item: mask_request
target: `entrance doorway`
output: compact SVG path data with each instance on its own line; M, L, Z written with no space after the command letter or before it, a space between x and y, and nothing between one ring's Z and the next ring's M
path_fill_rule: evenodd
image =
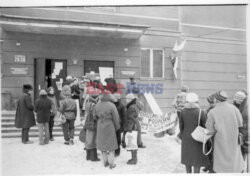
M65 60L61 60L42 58L37 58L35 59L34 72L35 73L34 80L35 78L34 85L34 97L35 99L39 97L39 92L41 89L45 89L45 90L51 86L53 87L55 91L55 95L58 102L60 99L60 94L62 87L62 83L66 81L67 71L67 61Z

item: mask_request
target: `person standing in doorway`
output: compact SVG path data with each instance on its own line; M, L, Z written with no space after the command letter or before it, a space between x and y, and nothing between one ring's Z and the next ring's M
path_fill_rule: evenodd
M52 104L52 106L50 114L49 127L50 141L54 141L53 134L54 121L54 117L57 113L58 106L56 98L54 93L55 93L54 89L53 87L49 87L47 91L48 95L48 99L51 100Z
M63 124L63 128L64 140L65 140L64 144L67 145L72 145L75 143L73 142L74 136L74 124L76 117L77 111L77 107L76 103L71 97L71 90L66 90L68 91L64 92L65 99L64 99L61 101L59 111L65 116L66 120L67 121Z
M39 94L41 96L36 100L35 105L35 111L37 114L37 119L39 134L39 143L40 145L44 145L49 143L49 127L50 115L52 108L52 102L47 97L47 93L46 91L42 89ZM45 132L45 136L44 134Z
M240 148L239 137L239 128L243 126L242 116L239 110L233 105L227 102L227 95L225 91L219 91L215 93L216 102L216 106L209 111L206 126L210 133L214 135L214 141L213 164L213 170L217 173L239 173L243 171L243 159Z
M17 106L15 118L15 127L18 128L22 128L22 143L25 144L31 144L34 142L29 140L29 131L31 127L36 125L35 118L33 110L34 110L34 107L32 103L31 94L33 89L31 85L30 84L26 84L24 85L23 86L23 93L19 99L17 103Z

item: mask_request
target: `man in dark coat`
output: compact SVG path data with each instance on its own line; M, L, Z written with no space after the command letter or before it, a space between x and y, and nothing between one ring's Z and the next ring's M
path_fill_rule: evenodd
M30 127L35 126L36 124L35 120L34 113L33 114L34 107L32 103L31 95L31 91L33 90L32 86L28 84L24 84L26 85L23 85L23 94L19 99L17 104L17 108L15 118L15 127L18 128L22 128L22 143L26 144L30 144L34 142L30 141L29 140L29 131Z
M107 83L106 90L109 90L113 95L117 90L116 80L114 79L112 74L108 77L110 78L106 78L105 81Z

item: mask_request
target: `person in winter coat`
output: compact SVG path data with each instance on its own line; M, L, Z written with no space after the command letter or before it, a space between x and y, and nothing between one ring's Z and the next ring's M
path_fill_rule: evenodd
M74 128L75 130L74 123L76 118L77 110L77 106L75 100L74 101L71 97L71 92L69 89L68 91L64 93L65 97L65 99L61 100L59 111L65 116L66 120L66 122L62 125L63 127L64 140L65 140L64 144L67 145L72 145L75 143L73 142L74 136Z
M100 96L100 102L97 103L95 107L95 111L94 116L97 121L97 149L101 151L103 157L104 165L106 168L109 164L110 169L114 168L116 166L114 163L114 157L115 151L118 147L117 141L116 138L116 132L120 127L119 120L119 116L116 108L114 104L112 103L114 100L113 95L109 92L110 91L104 90Z
M31 93L33 89L31 85L27 84L26 84L24 85L23 86L23 93L19 99L17 103L17 107L15 117L15 127L18 128L22 128L22 143L25 144L29 144L33 143L33 142L29 140L29 131L31 127L36 125L35 118L33 110L34 110L34 106L33 106L31 97Z
M207 108L206 113L207 113L212 109L214 108L216 104L215 103L215 93L207 97L207 100L209 104L208 110ZM210 161L209 165L204 168L203 171L205 172L209 171L209 173L214 173L213 168L213 150L208 156ZM212 147L213 149L213 142L207 142L206 145L207 150L208 150ZM213 141L213 138L210 139Z
M42 89L39 94L41 96L36 100L35 105L35 111L37 114L37 119L39 135L39 144L41 145L48 144L49 142L49 127L50 115L52 107L52 102L47 97L47 93L46 91ZM45 132L45 136L44 134Z
M184 107L180 114L179 122L180 126L179 125L180 131L180 139L182 140L181 145L181 163L185 165L187 174L188 173L192 173L192 166L193 168L193 173L199 173L200 171L200 167L206 166L210 163L208 157L203 154L202 147L202 143L201 143L197 141L192 138L191 134L195 129L198 125L205 127L206 118L206 114L205 111L201 110L198 104L198 95L194 93L188 93L186 97L187 102ZM200 114L200 124L198 124L199 118L199 112Z
M86 158L87 160L96 161L100 161L100 160L97 156L96 140L97 122L95 118L94 120L94 110L96 104L97 104L99 97L98 99L99 94L95 93L94 94L90 94L88 101L87 99L86 108L86 114L87 114L85 123L86 135L85 145L86 153Z
M230 104L226 101L227 99L227 95L225 91L218 91L215 96L216 100L216 106L208 112L208 118L206 123L206 127L210 132L210 133L214 135L214 141L213 164L213 171L220 173L238 173L242 172L243 168L243 158L240 149L240 145L238 140L239 138L239 127L242 127L243 123L242 122L242 116L240 112L234 105Z
M114 80L112 73L110 76L109 74L109 77L105 79L105 81L107 85L106 86L106 90L110 91L113 95L117 90L117 86L115 78Z
M54 92L55 94L54 89L53 87L49 87L47 91L49 101L50 99L52 103L52 106L50 114L49 127L50 141L54 141L53 135L54 119L54 118L57 113L57 111L58 107L56 98Z
M137 135L137 144L138 148L145 148L145 147L142 142L141 135L141 127L138 119L139 111L143 108L143 104L133 95L135 94L128 94L126 97L127 104L126 109L127 107L127 123L125 129L125 131L131 132L133 130L138 132ZM131 150L131 152L132 158L126 163L129 164L137 164L137 150Z
M114 95L115 101L114 103L117 109L119 115L120 129L116 131L116 135L118 144L118 148L119 149L115 150L115 156L119 156L120 154L120 146L122 142L125 143L125 135L124 130L126 123L126 110L125 106L121 103L120 97L121 98L120 94L116 93ZM121 137L121 133L123 133L122 140Z
M249 150L248 149L249 145L247 144L249 143L248 136L248 110L247 95L242 91L238 91L234 96L234 105L238 108L241 113L243 120L243 126L239 128L241 135L242 133L242 143L243 143L241 147L241 151L244 159L245 160L247 156Z

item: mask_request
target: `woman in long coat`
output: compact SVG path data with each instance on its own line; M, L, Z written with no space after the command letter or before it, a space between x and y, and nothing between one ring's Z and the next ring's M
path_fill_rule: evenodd
M210 163L208 157L203 154L202 147L202 143L198 142L192 138L191 133L194 131L198 124L199 113L200 109L198 103L198 96L194 93L188 93L186 97L187 102L182 111L181 110L179 126L180 130L180 137L182 141L181 144L181 163L185 165L186 166L186 170L187 174L192 172L192 167L194 167L194 173L199 173L200 171L200 167L206 166ZM205 111L201 110L200 121L200 126L205 126L206 119L206 115Z
M31 95L30 95L32 90L33 90L31 85L27 84L28 85L23 85L23 94L19 99L17 104L17 108L15 118L15 124L16 128L22 128L22 143L26 144L30 144L34 142L30 141L29 140L29 131L30 127L35 126L36 124L33 109L34 111L34 107L32 103Z
M120 127L119 120L119 116L116 107L112 102L113 101L114 101L113 95L109 92L107 91L103 91L101 96L100 97L100 102L96 104L95 109L94 116L96 120L97 118L97 149L101 151L102 151L103 159L105 168L109 165L111 169L115 167L114 160L114 155L115 151L118 147L116 136L116 132Z
M227 95L225 91L220 91L215 94L216 101L216 105L213 109L208 112L208 118L206 123L206 127L214 136L213 170L218 173L229 173L236 172L240 173L243 169L243 158L240 149L240 144L238 143L239 131L239 127L242 127L242 117L238 109L234 105L230 104L226 101L227 99Z

